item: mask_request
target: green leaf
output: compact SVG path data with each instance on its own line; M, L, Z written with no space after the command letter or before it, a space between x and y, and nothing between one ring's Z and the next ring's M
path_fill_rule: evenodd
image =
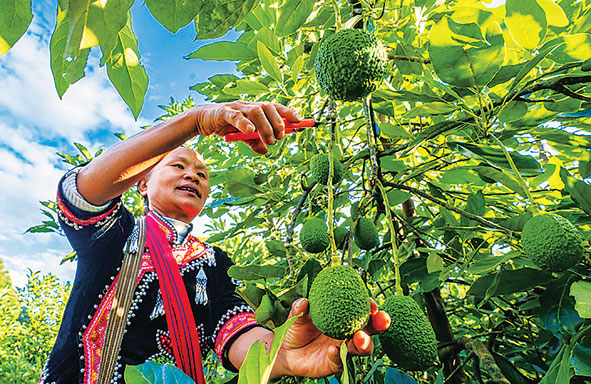
M294 81L298 81L298 76L301 72L304 66L304 58L303 56L299 56L294 62L291 68L291 76Z
M478 24L474 23L462 24L456 22L446 15L431 30L429 36L429 55L435 71L443 82L460 87L482 87L492 80L503 64L505 56L505 47L501 27L495 23L488 24L484 36Z
M533 50L545 36L547 27L546 15L543 8L538 4L536 0L506 0L505 6L506 10L506 15L504 20L515 42L522 47L529 50Z
M575 302L574 298L569 295L572 280L572 276L564 276L549 283L546 287L546 291L541 295L539 300L541 305L539 315L543 327L552 332L558 337L575 334L576 330L579 325L583 321L574 308Z
M583 181L574 178L566 169L562 168L559 173L561 179L565 186L566 191L567 191L575 203L584 211L591 216L591 186Z
M263 296L264 296L266 291L263 289L258 287L254 284L245 284L244 287L238 289L238 293L247 303L247 304L253 308L257 308L260 304Z
M491 164L505 169L511 172L511 167L504 155L503 151L499 148L469 143L449 142L448 147L453 150L457 151L464 156L471 158L475 156ZM527 155L522 155L516 152L510 152L510 156L518 169L523 176L535 176L543 172L543 169L533 156Z
M256 175L254 172L247 168L243 167L237 167L226 170L225 174L226 180L224 187L232 196L240 198L248 198L254 195L262 193L263 191L256 183L254 179Z
M254 0L209 0L204 2L202 9L200 10L196 24L197 34L196 38L201 40L217 38L223 36L232 28L239 24L253 9L259 3Z
M570 296L574 296L576 304L574 308L578 313L581 318L591 319L591 282L585 281L577 281L571 285L570 290Z
M453 104L451 104L440 102L432 102L419 105L405 113L404 117L410 118L419 116L432 115L443 114L447 114L459 108Z
M507 254L500 256L489 256L480 258L475 262L469 266L466 270L469 273L477 275L481 275L493 271L499 265L504 263L517 255L513 252L508 252Z
M576 374L584 376L591 376L591 359L588 358L591 356L591 328L587 327L588 328L583 328L578 332L577 336L582 335L572 347L570 358L570 362Z
M380 125L380 130L382 135L388 138L395 139L399 139L399 138L408 140L413 138L413 135L408 132L402 125L396 125L389 122L381 122Z
M521 195L522 197L527 198L527 195L517 180L510 174L506 171L502 170L489 166L478 166L474 168L474 169L480 177L488 182L492 181L500 183L515 192Z
M561 64L565 64L577 61L587 60L591 55L591 35L588 33L579 33L570 35L560 36L543 45L557 45L557 49L553 50L549 57L551 59Z
M128 384L148 384L165 383L188 384L194 384L194 381L180 369L171 364L159 364L153 361L149 360L144 363L139 365L127 365L125 369L124 376L125 382Z
M276 240L267 240L265 244L270 254L274 256L284 258L286 255L286 250L284 245L282 241Z
M395 190L392 190L387 193L388 201L391 206L393 206L404 203L406 201L413 195L405 191L399 190L393 189Z
M187 56L188 59L219 60L217 61L228 60L251 60L257 57L256 53L249 49L247 45L243 43L222 41L202 46L196 51Z
M131 18L129 17L126 26L118 33L118 41L107 63L107 74L120 95L132 112L136 120L143 106L144 100L148 85L148 78L145 70L143 66L139 61L140 55L138 50L137 39L131 27Z
M93 157L85 146L79 143L75 142L74 144L81 153L85 158L87 160L91 160Z
M90 49L83 49L77 57L66 60L67 56L65 52L68 38L68 34L70 26L69 20L66 16L68 11L58 9L56 26L52 35L50 43L50 56L51 68L57 93L61 99L71 83L73 84L84 76L84 69L86 66L88 55Z
M242 94L250 95L265 94L269 92L269 88L265 85L255 81L244 79L238 79L233 86L227 87L229 86L224 87L223 91L228 94L235 95L244 95Z
M145 3L152 14L160 23L162 25L172 33L176 33L181 28L189 24L194 18L197 15L203 4L203 0L170 0L166 1L158 0L146 0Z
M542 7L545 13L548 26L565 27L569 25L569 21L564 11L560 5L551 0L537 0L539 5Z
M249 349L245 359L240 369L239 374L238 384L247 384L254 383L267 384L269 380L271 371L276 359L280 347L287 332L291 326L301 315L298 315L285 322L282 326L275 328L273 341L269 349L268 355L265 346L266 342L255 342Z
M483 297L487 295L490 297L515 293L522 292L543 284L552 280L552 273L530 268L522 268L513 270L505 269L497 273L478 278L472 285L468 292L468 294L478 297ZM497 282L491 291L490 289L496 277Z
M278 7L279 16L275 28L275 34L280 37L284 37L290 35L298 30L299 27L304 24L311 13L315 4L315 0L286 0L282 5Z
M280 278L286 275L286 270L284 267L273 265L255 265L241 266L233 265L228 271L228 275L233 278L239 280L250 280L271 279Z
M571 367L569 360L569 349L570 349L568 344L564 344L552 362L548 370L539 383L540 384L569 384L570 380L574 373Z
M523 375L511 362L501 355L497 353L491 352L495 362L501 371L502 374L508 379L511 384L531 384L528 378Z
M339 355L342 363L343 369L340 382L342 384L349 384L349 375L347 361L347 356L348 352L347 343L343 342L340 347Z
M527 111L527 105L523 102L511 102L506 104L503 108L498 115L500 121L508 123L517 120L525 115Z
M385 156L380 158L380 164L382 168L383 169L387 171L396 173L407 169L408 168L404 162L403 160L399 160L394 156Z
M0 13L0 56L6 53L20 38L26 31L32 20L33 16L31 10L31 0L11 0L2 2L2 10Z
M269 49L261 42L257 40L257 51L259 59L264 69L272 78L280 83L282 82L282 76L281 71L273 55Z

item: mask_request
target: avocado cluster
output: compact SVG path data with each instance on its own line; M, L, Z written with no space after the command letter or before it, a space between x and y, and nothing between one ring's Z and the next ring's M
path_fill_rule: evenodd
M329 174L330 168L330 162L328 154L324 153L319 153L312 157L309 164L310 176L310 182L316 182L323 185L327 185L328 181ZM343 176L343 169L341 164L339 160L334 159L333 163L334 167L334 171L332 183L334 185L338 184L342 180Z
M309 303L309 311L312 322L324 335L340 340L348 339L365 326L369 320L371 308L370 296L360 276L349 266L340 265L325 268L316 276L311 286L308 297Z
M419 306L410 296L392 295L387 298L381 308L389 314L391 319L390 327L385 331L379 334L379 339L384 351L391 361L403 369L413 371L424 370L435 365L438 360L436 337L427 317Z
M314 253L320 253L327 249L330 243L330 239L328 235L328 228L324 220L318 217L314 217L305 222L302 227L299 235L299 239L302 246L307 252Z
M584 248L581 235L571 222L561 216L554 214L541 214L533 217L527 221L522 231L521 244L526 255L537 265L541 268L546 270L558 272L572 267L582 259L584 252Z
M372 34L364 30L356 29L344 29L331 35L322 42L317 54L314 67L318 82L322 89L331 97L336 100L353 101L363 99L375 90L386 74L386 68L388 63L386 51L382 43Z
M358 220L354 233L354 240L358 247L364 250L370 250L378 246L380 242L377 228L371 219L363 217Z

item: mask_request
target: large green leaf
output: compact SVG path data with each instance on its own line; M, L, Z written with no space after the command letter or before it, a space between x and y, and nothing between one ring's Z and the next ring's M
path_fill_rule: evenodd
M246 44L235 42L227 42L223 41L202 46L196 51L187 56L188 59L219 60L217 61L226 60L249 60L257 58L257 54L250 49Z
M513 293L522 292L553 280L551 273L531 268L522 268L513 270L505 269L495 273L478 278L472 285L467 293L479 297L485 297L485 295L491 297L499 295L505 295Z
M100 65L104 65L110 57L113 50L116 46L118 42L118 34L123 29L127 22L127 15L134 1L132 0L110 0L106 2L94 1L89 3L87 11L88 11L87 22L83 37L82 48L88 48L94 46L99 45L103 54Z
M240 198L247 198L264 191L255 183L255 173L250 169L243 167L236 167L226 170L226 179L225 188L232 196Z
M250 95L265 94L269 92L269 88L265 85L259 82L254 81L245 79L240 79L235 82L232 86L226 86L223 91L228 94L235 95L244 95L242 94Z
M570 287L573 280L573 276L563 276L559 279L557 279L546 285L546 290L540 297L540 311L539 316L542 321L543 327L552 332L559 337L563 335L573 335L583 320L574 309L575 301L573 297L569 295L570 291Z
M522 197L527 198L527 195L517 180L508 172L504 170L495 168L490 166L481 166L474 167L474 169L480 177L488 182L497 182L505 186L515 192L521 195Z
M33 15L31 11L31 0L8 0L1 3L2 10L0 13L0 56L7 52L20 38L26 31L32 20Z
M565 169L561 167L560 173L560 177L564 184L566 190L577 205L588 214L591 215L591 186L583 181L575 178Z
M149 360L144 363L139 365L127 365L125 369L124 376L125 382L128 384L150 384L165 383L188 384L194 384L194 381L180 369L171 364L159 364L153 361Z
M273 55L269 49L261 42L257 40L257 50L259 59L262 65L264 70L275 80L281 83L282 81L282 76L281 71Z
M448 145L450 149L455 150L464 156L471 158L477 158L485 161L491 164L512 172L511 167L504 154L500 148L470 143L453 142L449 142ZM535 176L543 172L543 170L539 163L530 155L522 155L516 152L510 152L510 156L522 176Z
M129 107L136 119L141 111L148 85L148 78L145 70L143 66L139 61L140 55L138 50L137 39L131 27L131 17L128 21L124 28L118 33L118 40L117 45L112 52L111 57L107 63L107 71L109 78L117 90L120 95Z
M199 13L198 19L196 23L197 35L197 39L211 39L221 37L243 20L248 13L259 3L254 0L206 0L202 8Z
M578 333L579 338L575 339L578 341L573 346L571 351L570 360L576 374L584 376L591 376L591 327L583 327Z
M275 35L282 37L287 36L297 31L300 26L304 24L311 13L313 9L315 2L314 0L285 0L283 4L278 7L279 17L275 29Z
M458 87L482 87L492 80L503 64L505 56L505 46L501 29L498 24L489 24L484 36L480 27L477 23L459 24L446 15L442 20L432 27L429 36L429 55L435 71L442 81Z
M505 6L506 10L505 22L515 42L522 47L529 50L534 50L546 34L547 24L546 15L543 8L538 4L536 0L506 0Z
M587 281L577 281L571 285L570 290L570 295L574 297L576 302L575 309L578 313L580 317L587 319L591 319L591 282Z
M591 35L588 33L580 33L578 34L560 36L544 44L543 48L550 45L558 47L549 55L549 58L561 64L571 63L570 62L586 60L591 57Z
M273 341L270 346L266 346L265 342L255 342L248 350L246 357L240 369L239 374L238 384L249 384L253 383L268 384L272 368L274 364L280 347L287 332L291 326L300 316L296 316L286 321L282 326L275 328L274 333ZM267 354L267 347L270 349Z
M570 380L574 373L570 364L569 359L570 346L568 344L564 344L552 362L548 370L539 383L540 384L570 384Z
M176 33L181 28L189 24L198 13L203 4L203 0L146 0L145 4L157 20L167 29L172 33Z
M88 48L81 51L80 55L67 61L65 53L70 25L67 16L67 11L58 8L56 26L52 35L50 43L50 63L56 89L60 99L64 94L69 86L83 77L89 52Z

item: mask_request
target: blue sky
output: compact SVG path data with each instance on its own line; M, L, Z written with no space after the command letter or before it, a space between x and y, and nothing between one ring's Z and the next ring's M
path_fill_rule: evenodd
M92 151L112 145L119 140L112 133L134 134L143 125L151 124L163 111L157 107L168 103L171 96L180 101L190 95L199 103L205 102L200 95L188 89L193 84L205 81L211 76L221 73L234 73L234 64L230 62L213 62L182 59L209 41L194 41L195 29L193 23L173 35L162 27L149 12L142 1L136 1L132 9L133 28L139 40L139 49L150 80L143 110L136 122L108 80L105 69L98 66L100 51L92 49L85 77L70 87L61 101L54 88L49 65L49 40L55 24L56 2L33 1L34 19L27 32L8 53L0 57L0 179L2 183L0 198L0 214L3 222L0 234L0 255L16 286L22 286L26 281L27 268L44 273L53 273L64 281L72 281L75 268L74 263L59 264L61 258L72 250L66 239L54 234L23 234L26 229L41 222L44 217L40 212L39 200L54 200L58 180L69 165L61 163L55 152L77 153L71 142L80 142ZM235 40L239 34L231 31L222 40Z

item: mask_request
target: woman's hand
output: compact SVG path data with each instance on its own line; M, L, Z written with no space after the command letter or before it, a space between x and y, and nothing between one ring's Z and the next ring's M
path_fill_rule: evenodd
M302 314L289 329L284 339L275 364L273 368L272 377L278 377L286 375L311 377L312 378L322 377L342 371L342 362L340 356L340 347L343 342L342 340L336 340L322 334L312 323L309 313L308 299L299 299L293 303L289 318L301 314ZM385 330L390 326L390 317L386 312L378 310L378 306L372 298L371 303L371 316L368 324L363 330L357 331L351 340L346 341L349 354L365 356L373 353L374 345L370 336Z
M283 118L290 122L297 122L302 119L294 110L280 104L265 102L247 102L237 101L232 103L209 104L194 108L195 124L197 134L206 136L212 134L224 135L229 133L238 132L251 133L257 131L261 139L250 140L246 142L254 152L264 155L267 151L267 145L272 145L277 140L283 138L285 127Z

